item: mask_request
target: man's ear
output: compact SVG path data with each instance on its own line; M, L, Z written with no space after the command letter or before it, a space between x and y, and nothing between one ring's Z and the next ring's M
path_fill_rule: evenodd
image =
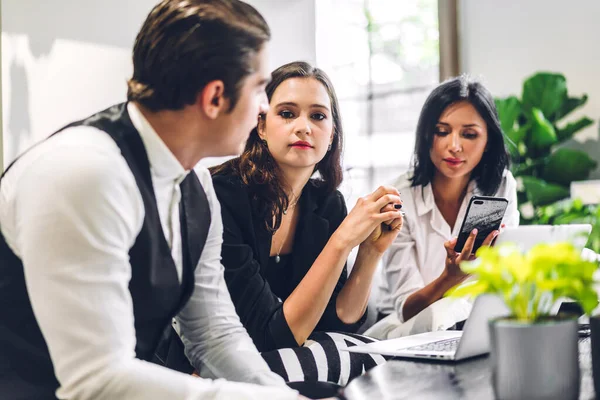
M205 86L198 95L197 99L197 103L208 118L215 119L222 113L226 112L229 106L229 102L224 95L224 83L219 80L214 80L205 85Z

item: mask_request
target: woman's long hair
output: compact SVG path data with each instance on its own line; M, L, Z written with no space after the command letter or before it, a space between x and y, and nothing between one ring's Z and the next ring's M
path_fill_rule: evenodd
M238 157L210 170L213 175L225 173L237 175L249 188L254 207L260 207L259 211L264 215L266 228L271 231L277 230L281 223L283 210L288 209L289 201L285 191L286 187L278 165L270 153L266 144L261 139L258 133L258 129L254 128L250 134L243 153ZM288 79L295 78L315 79L323 84L330 98L333 122L333 140L331 144L331 148L324 157L315 167L315 172L319 172L319 177L312 179L325 193L333 193L341 183L343 177L341 161L343 142L343 133L338 101L332 84L328 76L321 70L305 62L298 61L283 65L272 72L271 80L265 89L269 102L278 86ZM266 115L262 114L260 123L265 123Z
M466 75L462 75L444 82L434 89L425 102L420 115L416 131L416 137L414 155L414 173L412 177L412 186L425 186L431 182L434 176L436 168L431 160L430 152L432 147L437 123L442 113L451 105L461 101L469 102L477 111L486 122L488 134L486 149L480 161L471 173L470 179L476 181L478 189L485 195L491 196L495 194L501 184L504 171L509 165L509 156L504 141L504 137L493 98L490 92L479 82Z

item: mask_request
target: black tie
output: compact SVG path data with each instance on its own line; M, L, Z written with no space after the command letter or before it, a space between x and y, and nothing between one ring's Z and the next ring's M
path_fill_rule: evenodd
M182 272L182 295L180 304L177 313L184 307L194 290L194 273L206 242L211 222L211 216L208 199L193 169L180 184L181 198L179 209L180 213L182 252L183 267ZM168 327L162 339L157 348L153 362L184 373L190 373L194 370L184 353L184 346L176 332L172 327Z
M194 280L194 273L206 242L211 222L211 215L208 200L206 195L195 172L192 170L180 184L181 193L180 210L181 235L183 259L182 284L184 289L184 293L180 310L187 302L193 290Z

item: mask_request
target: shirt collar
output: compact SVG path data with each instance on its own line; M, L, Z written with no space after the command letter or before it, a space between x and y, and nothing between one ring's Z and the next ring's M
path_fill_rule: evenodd
M170 150L158 135L154 129L135 104L131 102L127 102L127 110L134 126L139 133L144 144L147 153L152 174L158 178L173 180L179 182L183 180L188 173Z
M435 201L432 189L431 182L425 186L418 186L416 192L415 200L417 213L420 217L433 209L435 205ZM469 183L466 196L464 201L469 201L471 197L479 192L476 184L475 180L471 180Z

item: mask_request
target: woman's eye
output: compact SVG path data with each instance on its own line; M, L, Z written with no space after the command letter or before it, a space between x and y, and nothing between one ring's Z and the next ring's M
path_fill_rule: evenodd
M436 135L441 136L445 136L449 134L449 132L437 129L435 132Z
M318 121L324 120L327 117L323 114L321 113L317 113L312 115L312 118Z
M290 119L293 118L293 113L289 111L283 110L284 111L280 111L279 114L282 118L286 119Z
M462 136L468 139L473 139L477 138L478 134L474 132L464 132Z

